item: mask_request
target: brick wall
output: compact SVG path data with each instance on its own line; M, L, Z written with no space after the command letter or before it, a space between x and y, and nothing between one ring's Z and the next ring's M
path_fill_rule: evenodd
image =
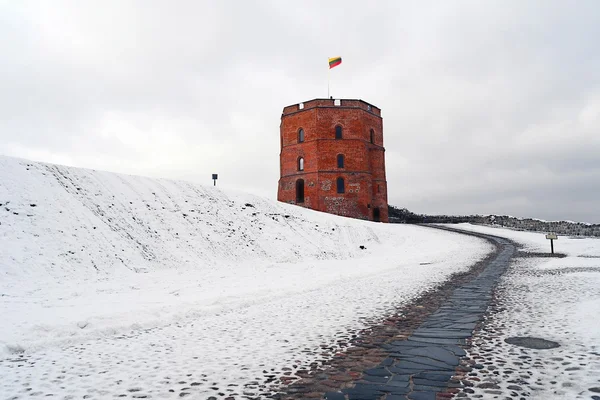
M378 108L359 100L345 100L317 99L284 108L281 120L280 131L281 152L280 157L280 177L278 193L278 201L296 204L296 182L301 178L304 182L304 202L299 205L321 211L356 218L373 220L373 210L379 207L380 221L388 222L387 197L387 185L385 175L385 165L381 114ZM337 193L337 178L344 178L345 193ZM339 169L337 161L340 154L344 155L344 167ZM304 161L304 171L298 171L298 160L301 156ZM336 139L336 126L342 127L342 139ZM304 132L304 142L298 143L298 133L301 128Z

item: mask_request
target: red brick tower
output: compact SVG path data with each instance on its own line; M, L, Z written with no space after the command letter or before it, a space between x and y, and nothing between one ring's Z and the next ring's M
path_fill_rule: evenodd
M361 100L316 99L307 102L285 107L281 118L280 133L281 143L278 200L329 213L350 217L375 221L388 222L387 191L381 110Z

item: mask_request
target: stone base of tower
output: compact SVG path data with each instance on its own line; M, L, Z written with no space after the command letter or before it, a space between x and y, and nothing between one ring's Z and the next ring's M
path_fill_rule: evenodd
M357 174L345 182L345 194L337 193L336 182L337 174L322 174L308 174L301 177L303 182L304 190L304 199L298 199L297 187L298 177L289 177L281 178L279 182L278 200L289 204L293 204L319 211L347 217L380 222L388 222L388 212L387 203L384 198L372 197L373 187L367 174Z

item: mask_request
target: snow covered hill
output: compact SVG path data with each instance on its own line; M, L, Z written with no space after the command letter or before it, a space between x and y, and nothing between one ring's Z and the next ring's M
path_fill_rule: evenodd
M298 364L314 361L320 345L334 345L340 332L356 331L434 286L485 256L491 247L479 239L416 226L381 224L328 215L242 193L227 192L193 183L115 174L0 157L0 375L12 377L5 382L17 382L28 377L13 376L9 364L1 364L2 355L35 354L40 368L59 352L63 365L77 362L76 350L82 343L110 359L88 360L90 368L109 368L123 381L145 382L136 371L124 371L118 361L126 352L154 353L156 342L167 346L187 346L186 355L206 358L204 372L218 382L232 366L219 364L232 358L245 368L237 372L234 381L252 379L267 365L279 368L292 360ZM159 368L177 370L183 363L180 352L173 360L163 353L160 362L178 364ZM21 388L0 385L0 394L16 394ZM136 342L122 342L126 332ZM76 395L83 394L82 389L70 384ZM57 386L52 393L64 392Z
M1 273L5 276L37 275L41 273L53 277L83 277L165 269L177 269L187 266L198 268L217 264L255 260L275 262L293 262L312 259L328 259L354 257L361 253L359 245L369 246L381 240L369 225L333 218L323 215L315 216L301 209L271 202L251 195L226 193L214 188L189 183L115 174L0 158L1 183L0 198L3 246Z

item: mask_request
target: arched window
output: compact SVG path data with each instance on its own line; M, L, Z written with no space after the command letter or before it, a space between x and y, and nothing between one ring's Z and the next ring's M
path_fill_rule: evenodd
M304 159L301 157L299 157L298 160L298 171L304 171Z
M298 132L298 142L301 143L305 141L305 136L304 131L301 127Z
M373 145L374 143L374 131L372 128L370 131L370 141Z
M335 128L335 139L342 139L342 127L338 125Z
M344 155L342 154L338 154L337 157L337 167L340 168L344 168Z
M296 203L304 203L304 180L299 178L296 182Z
M340 177L338 177L336 182L337 184L337 193L345 193L345 191L344 178Z

